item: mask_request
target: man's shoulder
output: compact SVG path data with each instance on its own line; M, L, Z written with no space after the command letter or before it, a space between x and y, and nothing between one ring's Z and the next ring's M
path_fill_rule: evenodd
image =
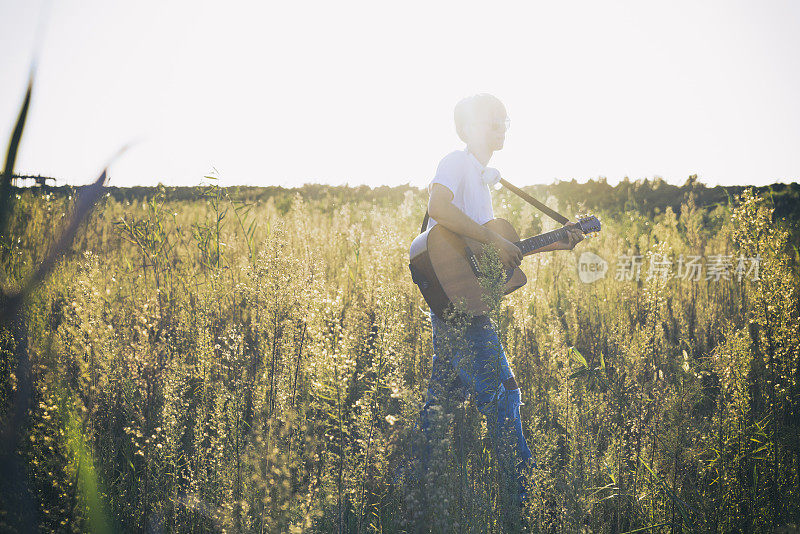
M454 150L443 157L441 161L443 162L446 161L461 162L466 161L467 152L463 150Z
M462 150L454 150L443 157L439 163L439 171L446 170L450 171L462 170L466 161L466 152Z

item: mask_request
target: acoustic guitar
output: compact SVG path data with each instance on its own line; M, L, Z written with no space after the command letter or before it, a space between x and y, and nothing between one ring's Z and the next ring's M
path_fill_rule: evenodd
M485 291L479 279L482 275L479 268L485 253L484 244L470 238L454 233L439 223L416 236L410 247L410 269L413 281L419 288L425 300L433 312L441 317L447 309L457 302L471 315L483 315L489 311L483 297ZM523 256L528 255L540 248L559 241L565 241L569 238L564 227L522 240L508 221L498 218L489 221L483 225L520 247ZM508 294L525 285L527 279L521 268L505 271L506 279L503 286L504 294ZM579 218L577 224L584 234L601 231L601 222L594 216Z

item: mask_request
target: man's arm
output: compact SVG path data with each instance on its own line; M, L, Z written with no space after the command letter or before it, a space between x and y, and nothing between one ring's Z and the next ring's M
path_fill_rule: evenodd
M478 224L452 203L453 193L446 187L437 183L431 185L428 209L429 216L455 233L466 236L486 244L494 244L498 248L501 261L506 268L514 268L519 266L522 260L522 253L518 247L495 232L484 226Z
M500 252L501 260L507 268L516 267L521 263L522 255L518 247L498 234L483 226L478 224L452 203L453 195L449 188L437 183L432 184L428 207L429 216L450 230L458 234L467 236L483 243L494 243ZM570 250L585 237L576 222L564 225L568 230L567 240L559 241L533 251L530 253L539 253L560 250Z

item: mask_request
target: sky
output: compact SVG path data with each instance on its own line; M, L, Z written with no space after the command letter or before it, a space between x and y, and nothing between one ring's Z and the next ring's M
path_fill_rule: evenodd
M557 180L661 178L680 185L693 173L708 185L756 185L800 181L800 1L613 1L485 2L273 1L139 0L132 2L101 0L0 0L0 140L8 139L24 94L32 57L39 51L32 105L15 171L57 177L57 184L81 185L92 181L121 146L132 145L110 168L110 185L196 185L214 171L224 184L297 186L309 183L425 186L434 174L440 158L463 147L453 125L453 107L462 97L487 92L503 100L512 123L504 147L488 163L517 185L547 184Z

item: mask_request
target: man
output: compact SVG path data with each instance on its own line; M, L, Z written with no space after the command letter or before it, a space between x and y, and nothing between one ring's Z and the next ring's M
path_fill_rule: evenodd
M430 426L429 409L440 402L439 396L452 395L455 389L471 394L476 406L487 418L487 426L496 445L497 454L508 463L516 448L517 503L525 499L525 480L522 474L523 467L532 461L532 455L524 436L520 417L521 393L493 325L486 315L471 320L461 332L442 318L431 313L434 349L432 372L426 403L422 411L422 428L427 434ZM495 150L502 150L509 122L504 105L492 95L480 94L461 100L455 108L455 124L458 135L466 144L466 149L448 154L440 162L435 176L429 184L428 228L439 223L456 233L496 247L501 261L508 270L519 266L524 256L516 245L482 225L494 218L489 187L500 180L499 172L486 166ZM584 237L576 223L565 224L568 229L568 240L552 244L534 251L570 250Z

